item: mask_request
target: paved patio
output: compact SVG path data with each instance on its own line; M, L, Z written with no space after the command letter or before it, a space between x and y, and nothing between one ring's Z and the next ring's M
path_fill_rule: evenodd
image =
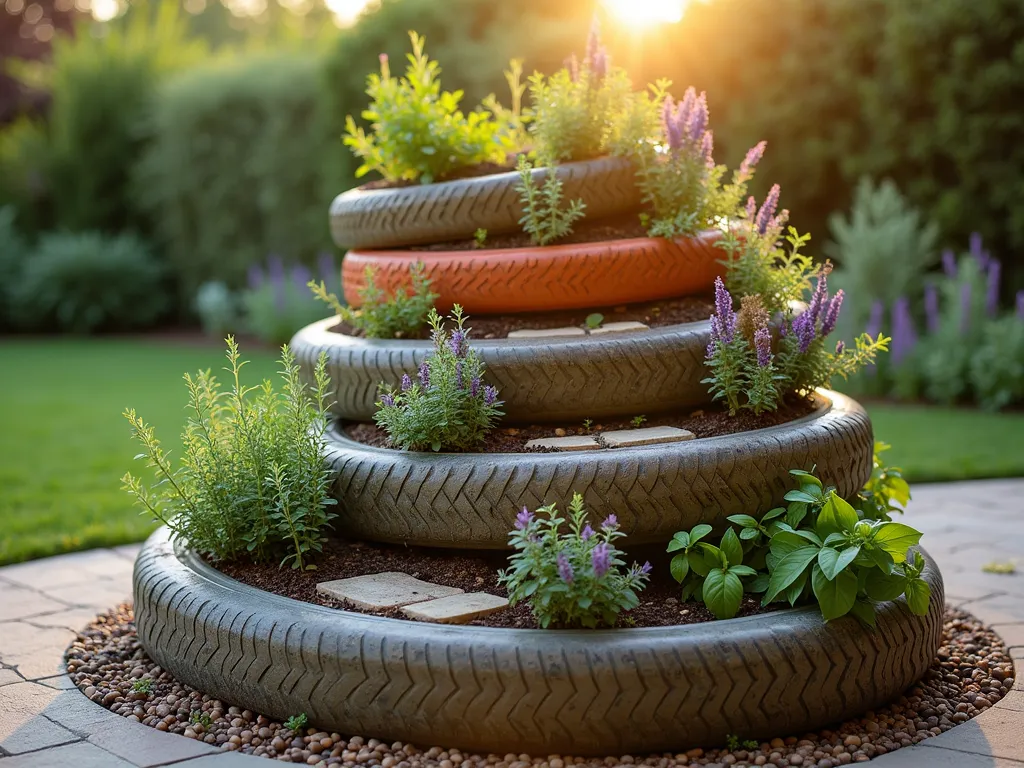
M75 635L96 614L130 596L132 564L137 547L131 546L72 554L0 569L0 768L47 768L66 765L78 768L147 768L172 764L188 768L267 768L267 760L217 750L211 746L133 723L88 701L62 672L61 655ZM947 598L997 627L1018 663L1024 661L1024 479L916 486L907 521L925 532L924 544L937 559L945 577ZM1024 768L1024 682L1019 670L1013 692L979 717L923 743L874 759L870 765L880 768ZM1012 576L982 572L982 566L993 561L1013 561L1020 571Z

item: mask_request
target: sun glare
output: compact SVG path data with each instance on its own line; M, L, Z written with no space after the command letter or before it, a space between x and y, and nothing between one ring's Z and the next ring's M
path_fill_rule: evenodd
M663 23L672 23L679 22L682 18L684 10L690 0L601 0L603 4L610 14L627 25L638 28L647 27Z
M345 27L353 25L358 19L361 14L375 4L380 0L326 0L326 5L334 14L336 23L340 26Z
M93 17L99 21L108 21L117 16L121 9L118 0L93 0L91 7Z

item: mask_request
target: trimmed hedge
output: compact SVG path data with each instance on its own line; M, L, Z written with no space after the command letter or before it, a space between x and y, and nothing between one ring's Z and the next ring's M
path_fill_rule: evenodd
M313 266L319 253L331 248L327 214L331 197L325 190L342 186L324 178L331 154L341 154L340 127L328 131L318 117L321 57L314 53L257 54L203 65L166 82L160 89L150 120L153 141L134 175L139 198L154 219L168 259L185 296L193 296L200 283L219 279L236 288L244 284L248 267L272 253Z

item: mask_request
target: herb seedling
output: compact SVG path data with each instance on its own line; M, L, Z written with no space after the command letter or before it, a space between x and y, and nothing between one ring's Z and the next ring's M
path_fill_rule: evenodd
M149 694L152 690L153 682L152 678L140 678L133 680L131 688L132 692Z
M632 418L630 424L635 428L640 428L647 421L647 417L644 415L639 415Z
M474 244L476 248L483 248L486 242L488 233L486 229L482 228L478 228L474 234Z
M524 232L530 235L532 243L537 246L545 246L572 233L573 222L583 217L586 204L580 199L572 200L566 209L562 205L562 183L553 169L548 169L543 185L538 187L533 177L533 167L524 155L520 155L517 168L520 178L518 189L524 213L520 220Z
M588 418L582 422L583 427L588 433L592 430L593 424L593 420Z
M190 713L189 722L194 725L201 725L205 728L210 728L212 721L208 713L202 710L194 710Z
M592 313L585 318L585 326L589 329L595 329L600 327L604 320L603 314L599 313Z
M307 726L308 722L307 715L303 712L288 718L284 723L284 727L294 733L298 733Z

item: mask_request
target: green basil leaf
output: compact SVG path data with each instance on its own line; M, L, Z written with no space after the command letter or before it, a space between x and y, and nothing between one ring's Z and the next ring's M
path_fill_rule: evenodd
M806 502L793 502L788 505L786 517L786 521L791 527L796 528L805 518L808 512L809 506Z
M762 525L769 521L786 514L786 509L782 507L778 507L773 509L768 512L763 516L761 521Z
M809 569L803 572L797 580L786 589L783 596L786 601L793 607L801 598L806 589L809 577Z
M817 557L818 547L806 546L800 549L796 549L783 556L776 565L770 576L768 588L764 600L764 605L772 602L780 593L791 585L803 574L807 567Z
M887 522L882 524L876 529L873 539L874 543L890 555L897 564L906 560L906 554L908 549L918 544L922 533L902 523Z
M757 576L757 571L749 566L745 565L734 565L729 568L729 572L741 577Z
M706 566L703 552L695 550L687 553L687 557L691 570L693 571L702 577L706 577L711 567Z
M872 568L868 572L864 586L864 591L871 600L878 602L883 602L895 600L904 593L907 582L907 578L900 574L885 572L876 568Z
M682 583L690 571L690 567L686 554L681 554L672 558L670 565L671 576L679 583Z
M690 533L690 546L694 545L712 531L712 526L705 524L699 524L692 529Z
M762 593L768 588L769 576L767 573L759 573L756 577L745 585L746 591L752 593Z
M872 603L862 600L857 600L851 609L851 613L866 625L872 628L876 628L876 617L875 608Z
M816 527L818 534L826 537L832 533L844 531L853 531L858 521L857 512L850 504L833 492L824 504L818 516Z
M749 528L745 527L740 530L739 538L744 541L756 539L760 535L760 531L756 528Z
M860 550L860 545L852 546L840 551L830 547L824 547L819 551L818 560L818 565L822 569L823 573L828 580L834 580L838 574L844 570L856 557Z
M789 470L789 474L801 478L801 484L811 483L817 485L818 488L822 487L821 481L809 472L802 470Z
M780 531L773 536L770 542L770 549L772 553L782 557L795 550L802 549L808 546L808 541L794 531Z
M931 593L930 586L923 580L919 578L908 579L906 586L906 598L908 605L913 613L917 615L927 615Z
M812 569L811 578L812 589L818 601L823 618L828 621L838 618L850 612L856 600L857 590L857 577L851 572L840 572L834 580L828 580L820 568L816 566Z
M738 514L727 517L728 520L744 528L757 528L759 522L753 517L746 514Z
M724 554L730 566L738 565L742 563L743 557L742 545L734 529L730 528L726 532L722 539L720 546L721 550Z
M703 597L705 605L719 619L726 619L734 617L738 611L741 602L743 591L742 583L737 575L720 569L713 569L708 575L703 588Z
M818 500L813 496L802 490L790 490L784 497L785 501L801 502L809 504L815 504Z

